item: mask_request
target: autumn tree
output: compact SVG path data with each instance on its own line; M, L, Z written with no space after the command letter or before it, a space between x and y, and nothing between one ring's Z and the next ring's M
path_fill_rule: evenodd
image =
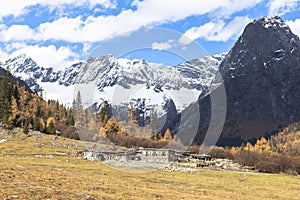
M111 133L115 133L117 134L120 130L119 126L114 117L111 117L107 122L105 126L105 128L106 132Z
M12 96L11 107L11 114L9 118L9 124L16 125L16 122L18 118L20 113L17 101L14 96Z
M166 132L165 130L164 138L162 138L166 141L168 141L172 140L172 137L171 132L169 128L167 128Z
M271 152L271 149L269 145L267 140L263 137L261 139L257 140L257 141L254 147L254 150L260 152Z
M248 142L247 142L245 147L244 150L249 151L254 151L254 148L252 144Z
M55 125L56 123L54 118L53 117L49 117L47 120L46 127L46 132L49 134L54 134L56 133L56 129Z

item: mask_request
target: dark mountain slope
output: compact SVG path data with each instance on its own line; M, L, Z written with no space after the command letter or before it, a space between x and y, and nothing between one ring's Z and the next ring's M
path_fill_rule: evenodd
M220 72L223 79L227 97L227 112L225 125L220 139L218 144L225 145L235 145L252 138L257 138L269 134L275 130L292 122L300 120L300 41L298 37L291 32L289 28L278 16L274 18L262 18L247 25L242 35L235 44L222 63L220 67ZM208 126L211 115L210 110L210 95L199 98L200 111L201 115L200 124L196 140L199 144L203 140Z

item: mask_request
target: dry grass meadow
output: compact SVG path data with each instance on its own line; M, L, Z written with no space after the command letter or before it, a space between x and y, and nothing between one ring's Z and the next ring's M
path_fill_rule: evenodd
M0 140L6 138L7 142L0 143L0 199L99 199L211 199L285 199L299 199L300 193L300 177L281 174L277 175L205 170L199 169L197 173L170 172L166 172L162 170L157 170L149 172L139 172L135 169L130 169L122 170L112 168L99 162L83 160L75 156L77 149L81 148L81 142L63 138L57 138L54 143L62 145L53 145L53 136L43 135L39 138L35 138L32 134L26 135L17 132L15 135L9 134L0 134ZM73 144L68 149L65 144Z

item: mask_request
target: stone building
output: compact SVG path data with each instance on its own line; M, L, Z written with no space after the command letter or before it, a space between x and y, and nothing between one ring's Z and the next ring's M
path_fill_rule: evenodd
M167 149L163 149L145 148L141 148L140 147L139 152L141 156L141 161L147 162L158 163L167 163L174 162L176 161L175 152L174 150Z
M136 162L142 163L140 162L147 163L157 163L168 164L176 161L175 151L173 150L166 149L144 148L141 148L133 150L120 152L97 152L89 151L85 150L78 153L79 155L85 159L90 160L94 160L110 162L110 161L119 162L117 161L124 162Z

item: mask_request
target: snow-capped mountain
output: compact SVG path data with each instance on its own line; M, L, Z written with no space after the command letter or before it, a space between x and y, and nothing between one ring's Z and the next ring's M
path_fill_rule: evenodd
M26 82L33 91L38 92L42 87L48 99L52 98L57 99L64 103L68 104L72 103L74 90L76 90L77 85L86 84L86 85L93 84L96 88L94 99L90 103L94 101L109 100L116 99L116 93L126 93L125 98L133 99L144 98L149 103L160 105L168 98L173 98L177 108L181 110L197 98L204 88L208 86L213 79L218 67L225 56L225 54L210 56L192 60L174 67L168 66L162 66L161 64L149 63L144 60L140 60L136 59L132 60L121 58L116 58L112 55L108 55L96 58L89 58L88 60L75 64L60 71L56 71L52 68L45 68L40 66L28 56L23 54L8 60L0 64L1 68L9 68L14 76L18 77ZM119 103L125 103L118 98ZM190 97L193 94L194 98Z

